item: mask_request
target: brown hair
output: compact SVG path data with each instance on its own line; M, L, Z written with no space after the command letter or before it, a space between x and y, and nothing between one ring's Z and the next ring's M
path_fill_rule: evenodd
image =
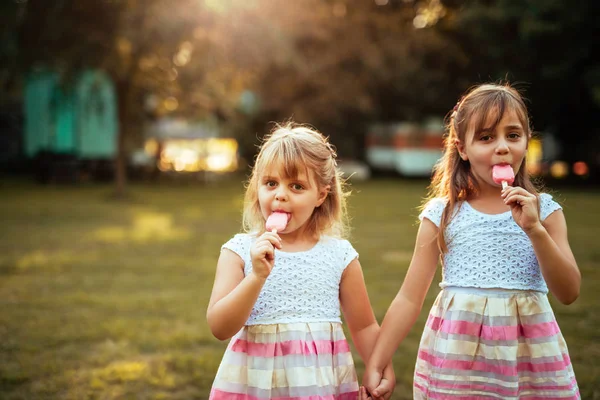
M264 232L265 221L260 209L258 198L258 186L261 174L269 167L276 166L284 177L295 179L301 171L315 179L319 189L330 186L327 196L323 203L315 209L308 222L308 232L319 235L324 234L344 238L348 230L347 224L346 203L347 194L344 190L341 173L337 167L336 159L337 155L334 148L323 134L310 127L289 122L283 125L276 125L274 130L264 139L247 184L244 202L243 225L246 232Z
M447 202L441 218L438 237L438 244L443 253L447 251L444 232L452 217L452 213L457 203L466 200L478 192L479 186L471 171L469 162L461 159L456 146L457 139L464 143L468 131L480 132L484 130L494 130L506 112L510 110L515 112L522 125L528 141L531 136L532 132L526 105L520 93L508 84L483 84L470 89L459 101L452 111L446 116L445 123L446 130L445 134L443 155L434 168L432 182L430 186L428 195L422 207L430 200L434 198L442 198ZM538 193L528 174L525 156L521 166L515 177L514 185L519 186L534 194ZM493 121L491 126L484 126L491 120Z

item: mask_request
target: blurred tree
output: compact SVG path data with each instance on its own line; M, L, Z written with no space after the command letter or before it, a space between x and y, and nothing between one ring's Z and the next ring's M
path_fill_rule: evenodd
M314 124L334 139L343 155L361 157L365 126L373 121L419 120L430 113L443 114L452 106L454 94L447 86L459 83L450 72L461 69L467 59L461 48L433 29L414 30L415 15L422 17L426 27L434 14L429 10L441 7L438 1L353 2L349 0L305 0L301 2L282 2L271 0L235 1L183 0L174 5L165 0L106 0L90 3L60 0L50 4L41 0L30 0L22 5L25 16L19 30L22 66L30 67L38 63L49 64L67 71L89 66L99 67L108 71L117 85L121 131L117 167L117 193L123 193L125 183L125 150L143 116L171 114L194 115L210 113L230 122L239 117L240 96L249 91L260 103L260 113L253 118L261 120L280 120L289 118ZM243 148L253 149L254 133L239 136Z
M167 0L106 0L91 2L68 0L47 1L43 0L13 0L13 14L21 16L12 32L16 32L18 48L14 71L26 71L39 65L48 66L60 71L66 80L75 72L87 67L99 68L109 73L116 85L120 129L116 165L116 195L121 196L125 193L126 179L127 149L145 118L173 114L192 116L215 114L224 118L234 114L241 95L254 76L252 60L263 61L269 36L258 30L249 31L241 25L251 25L261 16L253 2L184 0L173 3ZM236 14L227 13L236 4Z
M591 159L599 144L598 138L600 118L600 54L597 49L600 44L600 3L594 0L583 0L575 2L556 0L529 0L525 1L505 0L466 1L448 0L444 4L456 11L453 19L447 19L435 28L452 39L470 59L467 69L462 72L462 76L469 77L471 82L508 79L520 85L529 100L535 128L542 131L553 131L562 143L562 157L568 161L575 161L581 156Z
M262 120L279 120L291 117L299 121L310 122L332 137L344 157L362 157L364 136L368 124L374 121L420 120L431 113L444 114L453 104L453 94L447 86L455 81L448 71L461 68L465 61L465 56L457 46L433 29L415 30L413 22L421 2L405 1L384 1L356 2L348 0L306 0L302 2L287 3L264 11L292 47L285 52L271 55L273 62L262 72L257 89L263 101Z
M50 67L60 72L66 82L75 73L87 67L100 68L108 72L115 84L118 98L119 132L116 162L116 194L120 196L124 194L126 182L126 154L125 150L127 139L135 129L135 122L139 120L140 110L136 106L145 90L151 91L170 83L172 49L181 42L186 29L185 23L174 28L172 22L161 18L158 8L167 6L162 1L144 1L143 6L135 0L107 0L92 2L81 2L70 0L59 0L50 2L42 0L22 0L21 11L24 15L17 29L19 70L27 71L38 66ZM165 62L153 70L144 70L142 60L152 54Z
M16 66L17 54L17 42L16 29L22 18L22 9L17 2L10 1L0 2L0 92L4 93L0 101L2 105L9 100L9 97L15 93L15 79L14 75L17 70Z
M181 0L175 3L164 0L101 0L93 2L28 0L13 0L4 8L13 14L4 20L9 28L3 29L2 45L9 55L19 55L12 71L24 71L38 64L50 65L66 73L90 66L107 70L117 85L121 126L116 185L118 194L124 192L126 149L144 119L176 114L194 117L214 115L239 131L240 146L251 156L257 132L265 133L264 122L289 118L313 124L333 138L342 155L360 157L366 125L374 121L420 120L431 115L443 116L454 104L460 93L476 82L504 79L528 84L525 95L531 99L535 126L541 130L554 129L567 143L572 140L571 132L576 129L580 138L592 141L600 98L600 71L597 52L593 50L598 38L598 5L592 0L571 3L557 0L379 0L356 2L348 0L308 0L289 2L274 0ZM0 70L0 78L11 75Z

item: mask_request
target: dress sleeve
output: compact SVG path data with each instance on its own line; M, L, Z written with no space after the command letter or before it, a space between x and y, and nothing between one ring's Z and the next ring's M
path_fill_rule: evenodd
M438 198L434 198L429 201L419 216L419 220L423 221L423 218L427 218L432 222L438 227L440 226L442 216L444 208L445 208L445 204L444 200Z
M562 206L555 201L551 195L543 192L540 196L540 219L543 221L551 214L556 211L562 209Z
M350 242L346 240L342 240L339 247L340 257L342 260L342 271L355 259L359 257L358 253L350 243Z
M226 249L230 250L239 255L245 263L248 258L249 258L251 242L252 237L248 234L237 234L228 241L222 245L221 250Z

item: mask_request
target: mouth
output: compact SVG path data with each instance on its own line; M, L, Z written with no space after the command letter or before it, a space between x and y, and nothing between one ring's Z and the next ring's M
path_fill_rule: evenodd
M287 221L289 222L291 218L291 213L283 210L273 210L271 214L277 214L275 213L284 214L287 216Z

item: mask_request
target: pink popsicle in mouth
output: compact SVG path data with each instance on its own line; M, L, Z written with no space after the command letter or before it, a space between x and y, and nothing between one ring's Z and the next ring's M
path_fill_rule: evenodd
M267 231L275 232L279 231L283 231L286 227L288 222L288 214L284 212L273 212L267 219L266 223L266 227Z
M508 185L513 183L515 177L514 172L511 166L507 164L503 164L499 165L493 165L493 178L494 182L498 184L502 184L503 190Z

